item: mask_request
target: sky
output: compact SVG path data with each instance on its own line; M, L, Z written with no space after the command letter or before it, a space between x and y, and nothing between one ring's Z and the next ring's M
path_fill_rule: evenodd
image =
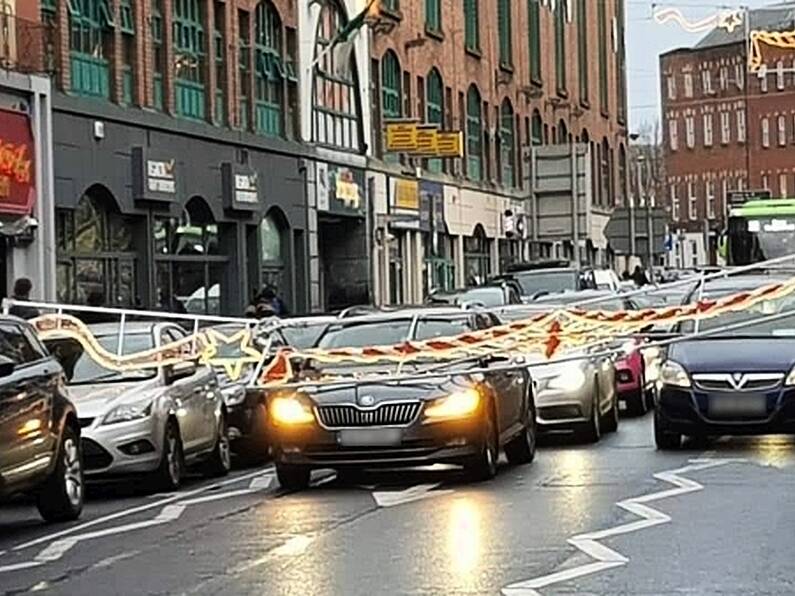
M746 5L752 8L776 3L776 0L744 0L740 3L734 4L729 0L722 2L718 0L626 0L627 79L630 110L630 132L636 131L645 123L652 124L660 119L659 73L658 75L659 55L674 48L689 47L698 42L706 33L688 33L672 21L659 25L652 17L654 10L676 6L689 21L696 21L722 10L729 9Z

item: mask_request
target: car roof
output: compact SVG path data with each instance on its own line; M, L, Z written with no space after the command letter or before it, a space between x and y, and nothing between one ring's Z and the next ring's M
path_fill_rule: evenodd
M19 317L12 315L6 315L0 314L0 322L8 322L18 324L22 324L30 326L29 322Z
M124 330L125 334L140 334L152 332L153 328L163 322L158 321L136 321L125 323ZM95 336L117 335L119 332L120 323L112 322L108 323L100 323L87 325Z
M467 317L472 315L474 311L464 310L459 307L431 306L425 307L408 307L404 309L393 311L369 314L355 317L338 319L330 324L335 327L365 323L384 322L406 320L411 320L417 317L436 317L440 316L451 317Z
M766 274L734 275L730 277L707 280L704 284L704 294L709 295L716 295L727 294L755 289L770 284L784 281L790 278L790 277L781 273L770 272L772 273ZM696 287L693 292L698 293L698 281Z
M621 295L609 290L583 290L579 291L564 292L544 295L535 299L531 304L540 303L548 303L552 304L559 303L569 303L607 297L612 297L618 299L623 299Z

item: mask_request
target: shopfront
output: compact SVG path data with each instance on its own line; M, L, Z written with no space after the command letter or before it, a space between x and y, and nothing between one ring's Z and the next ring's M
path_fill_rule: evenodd
M424 237L425 256L423 278L424 287L423 294L428 295L431 290L442 291L448 291L455 288L455 271L454 246L448 231L444 213L444 203L443 184L421 180L419 184L420 188L421 214L421 227L427 232Z

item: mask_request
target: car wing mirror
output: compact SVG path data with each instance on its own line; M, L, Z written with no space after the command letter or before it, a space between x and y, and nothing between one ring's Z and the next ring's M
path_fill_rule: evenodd
M187 361L178 362L166 367L166 383L171 384L177 381L191 376L196 373L198 368L196 362L192 360L185 360Z
M16 363L12 360L4 356L0 356L0 378L4 378L12 375L16 367Z

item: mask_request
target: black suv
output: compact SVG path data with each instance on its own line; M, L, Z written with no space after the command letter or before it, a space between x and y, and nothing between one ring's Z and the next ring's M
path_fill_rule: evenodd
M66 521L78 518L83 508L84 490L82 456L80 448L80 429L75 409L67 397L63 369L42 344L31 325L17 318L0 316L0 499L21 493L35 494L39 512L46 521Z

